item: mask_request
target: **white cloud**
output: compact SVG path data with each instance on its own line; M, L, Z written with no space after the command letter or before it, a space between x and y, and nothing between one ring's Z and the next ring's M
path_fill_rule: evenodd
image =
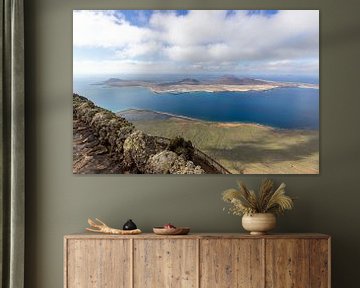
M74 11L73 18L73 45L76 47L93 47L116 48L120 48L142 42L145 46L147 41L152 39L150 30L146 28L142 28L132 25L123 18L116 17L115 13L112 11L82 10L80 11Z
M86 47L100 47L114 49L113 61L102 62L97 72L115 71L119 73L137 71L134 67L138 65L140 71L145 69L144 63L164 63L161 68L169 72L173 69L177 70L212 71L222 69L260 69L275 71L306 71L313 73L318 73L319 35L319 12L310 10L300 11L296 10L286 11L280 11L271 17L263 14L254 14L250 15L245 11L236 11L230 15L225 11L204 11L194 10L185 15L178 15L174 12L154 12L147 25L140 27L133 25L123 17L111 11L74 11L74 46L76 50ZM86 70L75 66L85 64L74 58L74 72ZM93 62L90 58L86 63Z
M144 57L151 57L157 54L158 51L162 49L162 45L157 42L153 41L150 41L146 42L146 45L130 44L125 47L121 49L116 51L116 56L120 58L133 58L141 56Z

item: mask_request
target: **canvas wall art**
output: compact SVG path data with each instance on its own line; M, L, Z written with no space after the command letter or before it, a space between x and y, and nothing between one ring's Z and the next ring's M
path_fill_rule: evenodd
M159 10L75 10L73 17L73 173L78 174L319 174L319 10L210 10Z

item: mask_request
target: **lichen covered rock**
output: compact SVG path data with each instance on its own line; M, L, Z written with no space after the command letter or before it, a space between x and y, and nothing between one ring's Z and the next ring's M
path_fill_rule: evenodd
M169 174L172 169L172 167L176 161L178 157L179 156L175 153L171 151L164 150L150 157L149 158L146 164L145 171L146 173L151 174Z
M144 173L146 169L145 166L149 158L153 155L159 152L159 148L156 142L155 137L148 135L141 131L135 131L127 137L125 141L123 146L124 156L125 165L130 168L135 166L140 172Z
M187 161L182 157L180 156L179 155L169 172L172 174L205 174L205 172L199 165L195 165L192 161Z
M175 152L164 150L150 157L149 158L146 164L145 172L149 174L203 174L206 172L199 166L195 166L192 161L186 161L182 156L178 156Z

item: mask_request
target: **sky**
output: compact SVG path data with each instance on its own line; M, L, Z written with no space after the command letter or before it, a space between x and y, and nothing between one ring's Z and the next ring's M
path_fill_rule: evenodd
M317 76L319 72L319 10L174 10L74 10L73 15L73 76L82 75L158 74L204 74L211 73L243 75L302 75Z

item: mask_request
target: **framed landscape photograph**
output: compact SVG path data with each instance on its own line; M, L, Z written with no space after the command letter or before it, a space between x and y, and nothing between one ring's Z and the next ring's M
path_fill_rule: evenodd
M74 10L73 15L73 173L78 174L319 174L319 10L92 10Z

